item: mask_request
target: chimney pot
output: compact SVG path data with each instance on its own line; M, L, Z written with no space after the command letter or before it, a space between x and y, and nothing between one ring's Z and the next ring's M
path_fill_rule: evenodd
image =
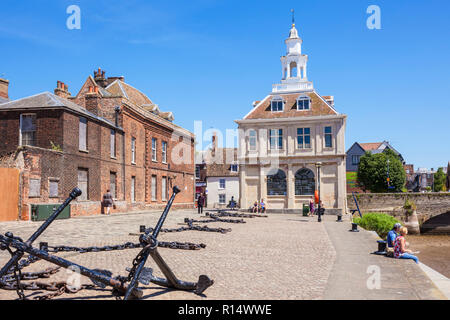
M97 93L98 93L98 88L96 85L94 88L94 92Z
M93 91L93 87L91 86L89 86L89 93L92 93Z

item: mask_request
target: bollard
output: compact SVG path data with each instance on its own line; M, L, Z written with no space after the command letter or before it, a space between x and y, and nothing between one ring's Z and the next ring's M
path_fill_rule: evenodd
M339 222L343 222L342 219L342 215L338 215L337 218L337 220L335 221Z
M138 232L143 233L147 232L146 231L146 226L144 225L140 225L140 231Z
M359 226L355 223L352 223L352 230L349 231L354 232L359 232L358 227Z

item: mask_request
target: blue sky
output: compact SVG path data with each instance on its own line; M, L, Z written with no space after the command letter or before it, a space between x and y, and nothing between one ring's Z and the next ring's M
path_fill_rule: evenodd
M155 1L132 0L60 1L2 0L0 14L0 76L10 80L10 97L14 99L54 89L57 80L64 81L75 95L88 75L100 66L108 76L123 75L128 83L143 91L164 110L174 111L176 123L193 131L195 120L203 120L203 129L216 128L224 132L228 128L237 128L233 120L241 118L252 108L252 101L262 99L281 78L280 56L285 54L284 40L288 35L291 21L290 8L296 11L296 25L303 40L303 52L309 55L308 76L320 95L334 95L337 110L348 115L346 142L347 149L356 141L371 142L387 140L402 153L407 162L419 167L445 166L450 159L450 64L450 37L449 0L389 0L242 1L227 0ZM73 3L81 8L81 30L66 29L66 8ZM382 30L370 30L366 27L367 7L372 4L380 6Z

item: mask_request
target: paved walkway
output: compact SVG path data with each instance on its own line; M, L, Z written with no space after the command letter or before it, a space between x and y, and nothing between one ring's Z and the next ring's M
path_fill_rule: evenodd
M207 274L216 283L205 291L204 298L189 292L170 290L152 284L143 287L145 299L258 299L390 299L433 299L444 298L419 268L408 262L368 254L376 249L376 240L369 232L351 233L349 222L335 223L335 217L326 216L323 223L317 223L315 218L302 217L298 215L273 214L266 218L245 219L246 224L208 223L210 227L232 228L232 232L225 234L210 232L189 231L178 233L161 233L158 240L204 243L208 246L204 249L195 251L176 250L161 248L160 252L179 279L195 282L200 274ZM89 246L137 242L137 237L129 234L139 232L139 225L154 226L160 215L160 211L152 212L75 218L55 221L36 243L47 241L51 245ZM61 253L57 255L90 268L102 268L111 270L114 275L126 275L125 267L130 267L132 259L137 255L138 249L82 254L76 253ZM9 231L25 239L42 223L32 222L9 222L0 224L0 234ZM185 217L200 219L193 210L170 211L164 228L177 228L182 225ZM113 299L109 290L84 290L74 295L64 294L61 299ZM369 276L366 272L368 265L379 265L381 269L381 290L367 290L366 281ZM39 271L51 265L40 261L28 267L24 271ZM15 292L0 290L0 299L17 299ZM49 279L53 281L66 280L68 275L64 269ZM4 251L0 251L0 265L4 264L10 256ZM155 269L155 275L163 276L150 258L146 266ZM46 293L27 291L28 296ZM82 283L90 283L89 279L82 277Z
M350 221L339 223L329 219L325 223L325 227L337 253L336 259L330 275L324 297L326 299L375 299L390 300L399 299L404 300L427 299L447 299L416 263L411 260L405 260L390 258L372 253L377 250L379 237L375 233L359 228L359 232L350 232L351 226ZM380 275L378 284L376 277L378 273Z

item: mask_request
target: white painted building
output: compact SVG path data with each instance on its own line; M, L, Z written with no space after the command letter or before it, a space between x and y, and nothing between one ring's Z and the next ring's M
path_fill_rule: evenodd
M264 99L255 102L251 111L242 120L236 120L239 128L240 199L242 208L248 208L256 201L264 198L268 211L279 212L299 211L304 203L308 203L320 185L320 196L328 213L346 212L346 170L345 137L346 115L339 113L334 107L334 96L320 96L315 90L312 82L307 79L307 55L302 54L302 40L293 24L286 42L287 52L286 56L281 57L282 73L281 83L273 85L272 90Z

